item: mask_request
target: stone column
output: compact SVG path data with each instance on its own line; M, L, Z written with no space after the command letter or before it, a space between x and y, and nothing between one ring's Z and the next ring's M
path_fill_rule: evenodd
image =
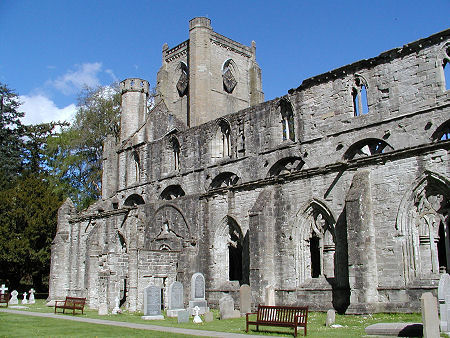
M350 292L350 305L347 311L349 313L364 313L374 311L378 302L378 293L377 289L378 285L375 233L373 221L373 215L370 182L370 171L357 171L353 178L352 184L347 194L346 199L347 236L348 244L348 264Z
M117 155L115 147L116 146L115 137L112 135L108 135L104 141L103 150L103 160L102 183L102 198L105 199L110 197L116 192L117 188L117 168L118 164L117 160Z

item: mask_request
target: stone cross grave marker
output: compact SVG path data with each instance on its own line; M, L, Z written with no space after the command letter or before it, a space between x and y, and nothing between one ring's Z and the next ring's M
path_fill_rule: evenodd
M164 317L161 313L161 294L162 288L158 286L151 285L144 289L144 314L143 319L151 320L158 319L164 319Z
M194 314L193 310L195 306L199 306L199 314L203 314L209 310L205 296L205 280L203 274L199 273L194 273L191 279L191 299L189 302L189 310L191 314Z
M443 274L440 279L438 287L438 296L440 315L440 322L441 332L450 332L450 274Z
M167 316L170 317L176 317L178 314L178 312L184 309L183 292L183 286L181 282L175 281L169 285L168 300L168 305Z
M17 290L13 290L11 293L11 297L12 296L9 302L10 305L15 305L19 304L18 297L17 299L18 293L18 291Z
M24 291L23 296L22 304L27 304L28 303L27 300L27 292L25 292Z
M6 284L2 284L2 286L0 288L0 292L1 294L5 294L5 290L6 291L9 289L4 285Z
M29 294L30 294L28 301L29 304L33 304L35 303L35 299L34 295L35 291L33 288L29 290Z
M243 284L240 288L239 292L240 296L240 312L242 315L251 312L251 289L249 285L245 284Z
M421 301L422 312L423 332L423 336L426 338L432 338L440 336L439 329L439 319L438 314L437 303L436 299L431 292L427 292L421 295Z

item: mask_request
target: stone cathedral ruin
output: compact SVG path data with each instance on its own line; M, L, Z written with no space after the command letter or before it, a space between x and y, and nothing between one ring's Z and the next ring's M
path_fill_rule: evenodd
M67 295L86 297L91 308L106 304L111 311L118 294L123 308L133 311L143 311L143 289L151 285L162 286L165 304L168 285L175 281L183 283L185 306L189 300L191 276L199 271L205 276L207 301L213 308L225 293L234 297L238 306L238 291L241 284L250 284L253 304L264 303L266 287L274 287L276 304L307 305L316 310L336 309L341 312L416 311L420 308L420 295L426 291L436 291L440 274L450 271L449 217L450 181L449 142L450 122L450 77L446 73L450 67L450 29L380 54L305 80L283 97L264 102L260 69L255 58L256 45L246 46L214 32L208 18L193 18L189 24L189 39L172 48L163 45L161 67L157 76L155 105L148 111L149 82L139 79L126 79L120 83L122 95L121 135L119 141L108 135L104 144L102 199L78 214L69 199L59 209L57 233L52 246L49 300L62 299Z

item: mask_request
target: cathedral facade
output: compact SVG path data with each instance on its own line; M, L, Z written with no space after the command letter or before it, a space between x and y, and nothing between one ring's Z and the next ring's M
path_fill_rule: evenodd
M231 294L239 307L239 286L246 283L251 287L253 306L264 302L267 287L275 288L276 304L307 305L316 310L334 308L343 313L362 313L384 311L418 311L422 292L436 290L440 275L450 270L449 212L450 172L449 156L450 108L450 78L445 76L450 67L450 29L426 38L308 79L282 97L264 103L260 68L256 62L256 43L246 46L214 32L208 18L193 18L189 24L189 39L174 47L163 46L161 67L157 76L155 105L148 110L149 83L141 79L127 79L121 82L122 108L120 140L108 135L104 144L103 161L102 199L80 213L68 199L59 210L57 234L52 245L49 300L62 299L68 295L86 297L91 309L105 303L111 310L118 295L123 307L131 311L142 311L144 288L150 285L163 286L165 303L168 286L174 281L183 282L186 306L189 300L191 276L197 272L204 273L206 284L206 298L213 307L224 294Z

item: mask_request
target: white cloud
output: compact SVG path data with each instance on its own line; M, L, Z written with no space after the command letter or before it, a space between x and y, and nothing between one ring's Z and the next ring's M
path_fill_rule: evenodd
M71 121L76 111L76 104L71 104L63 108L58 108L53 101L41 94L33 95L32 96L22 95L19 98L22 103L19 110L25 112L25 116L21 119L24 124L33 124L44 123L54 121Z
M109 74L114 82L118 82L118 79L113 71L114 70L108 69L107 70L106 68L105 73Z
M76 70L70 70L65 74L54 80L49 83L66 95L70 95L80 91L84 87L95 87L101 84L98 75L102 67L102 63L98 62L93 63L84 63L80 65L75 65Z

